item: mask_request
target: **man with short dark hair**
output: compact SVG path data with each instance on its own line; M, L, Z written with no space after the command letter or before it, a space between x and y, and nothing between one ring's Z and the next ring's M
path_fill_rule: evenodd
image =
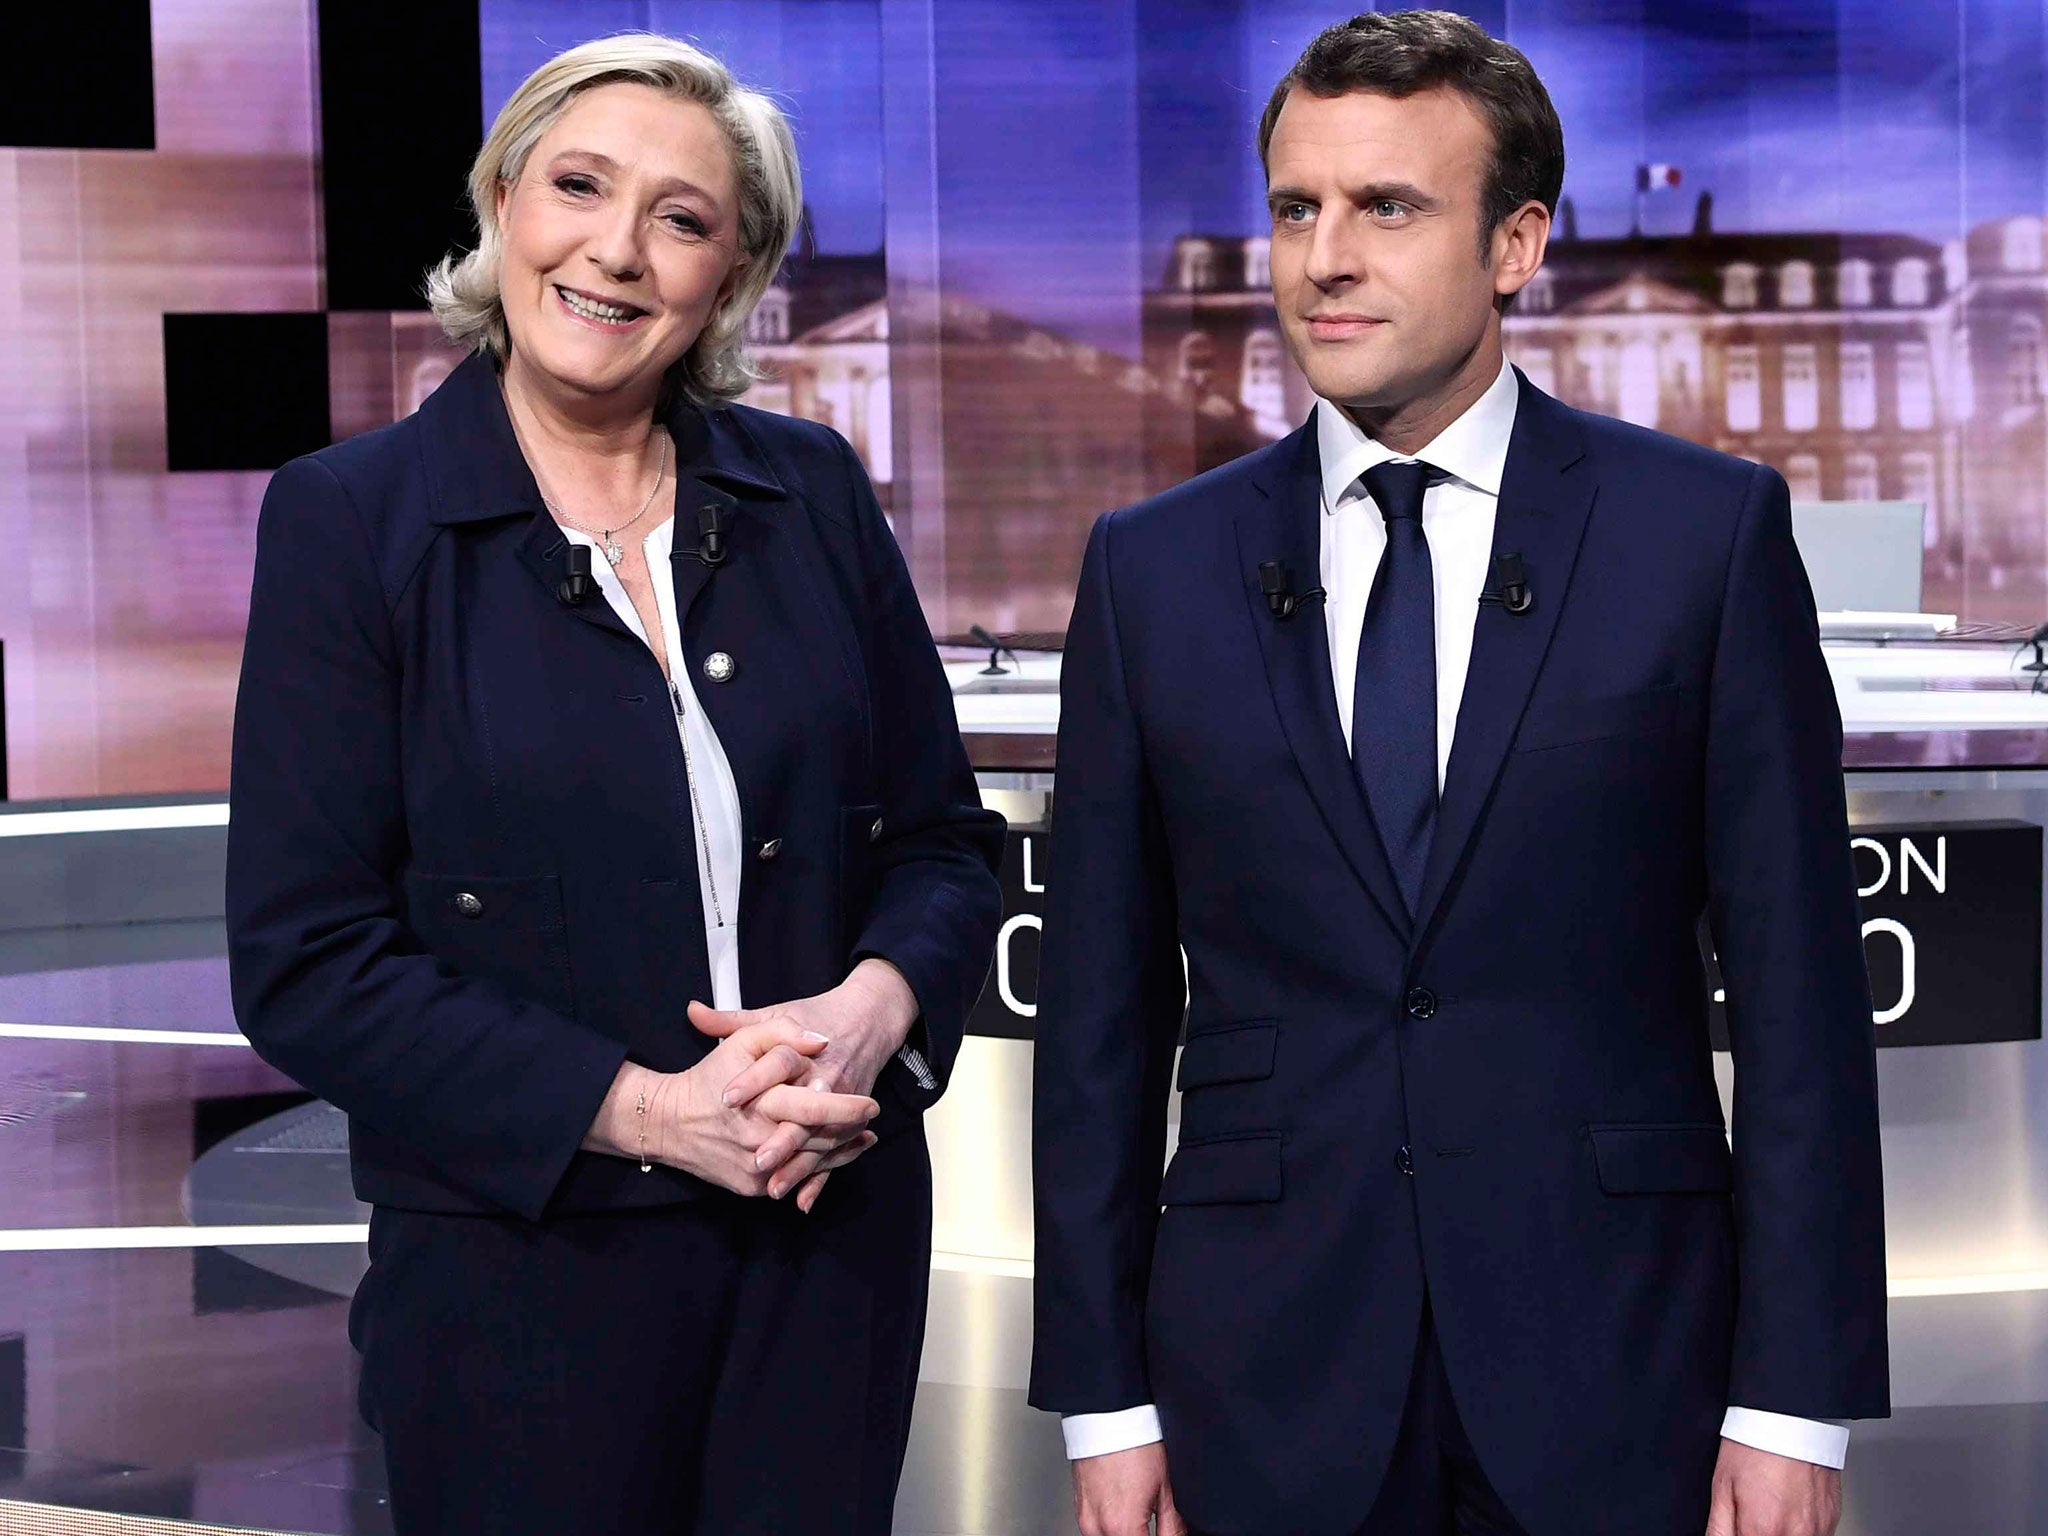
M1327 1536L1826 1536L1840 1516L1844 1420L1888 1413L1883 1227L1873 1041L1840 769L1840 723L1780 476L1767 468L1559 405L1504 363L1500 314L1540 267L1563 177L1562 129L1527 59L1449 12L1364 15L1322 33L1276 90L1262 120L1275 302L1293 354L1320 400L1309 424L1277 444L1095 525L1068 638L1036 1061L1037 1313L1032 1402L1063 1413L1085 1536ZM1720 952L1736 1075L1732 1155L1714 1079L1697 926L1704 912ZM1166 1111L1185 1004L1180 1143L1162 1182Z

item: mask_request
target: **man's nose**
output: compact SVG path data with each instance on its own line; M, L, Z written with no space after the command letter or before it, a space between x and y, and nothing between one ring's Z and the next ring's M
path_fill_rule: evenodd
M1355 243L1343 227L1341 220L1326 217L1318 219L1310 235L1304 273L1307 279L1320 289L1328 290L1342 287L1357 280L1359 263Z

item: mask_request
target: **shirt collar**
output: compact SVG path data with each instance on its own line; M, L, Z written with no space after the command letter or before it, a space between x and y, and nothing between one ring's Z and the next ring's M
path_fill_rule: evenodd
M1498 497L1519 399L1519 385L1512 366L1504 360L1499 376L1477 400L1414 455L1399 455L1365 434L1347 414L1327 400L1318 400L1316 426L1325 513L1332 513L1365 470L1391 459L1420 458L1473 488Z

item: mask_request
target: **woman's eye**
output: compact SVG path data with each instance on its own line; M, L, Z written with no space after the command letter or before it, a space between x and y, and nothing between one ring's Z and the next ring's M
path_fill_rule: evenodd
M565 175L556 179L554 184L558 189L568 193L581 194L594 190L593 185L589 178L581 175Z
M685 213L676 213L665 216L671 227L679 232L700 236L706 233L705 225L696 215Z

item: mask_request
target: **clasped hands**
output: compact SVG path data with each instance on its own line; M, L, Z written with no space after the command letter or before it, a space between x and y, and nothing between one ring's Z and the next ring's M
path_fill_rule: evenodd
M852 1162L877 1141L868 1126L880 1110L870 1092L882 1069L903 1045L917 1014L916 998L899 971L883 959L864 958L840 985L822 994L757 1009L718 1010L694 1001L687 1007L690 1024L720 1042L702 1061L680 1073L659 1073L630 1062L622 1066L584 1143L585 1148L674 1166L738 1194L780 1199L795 1191L798 1208L809 1213L833 1170Z

